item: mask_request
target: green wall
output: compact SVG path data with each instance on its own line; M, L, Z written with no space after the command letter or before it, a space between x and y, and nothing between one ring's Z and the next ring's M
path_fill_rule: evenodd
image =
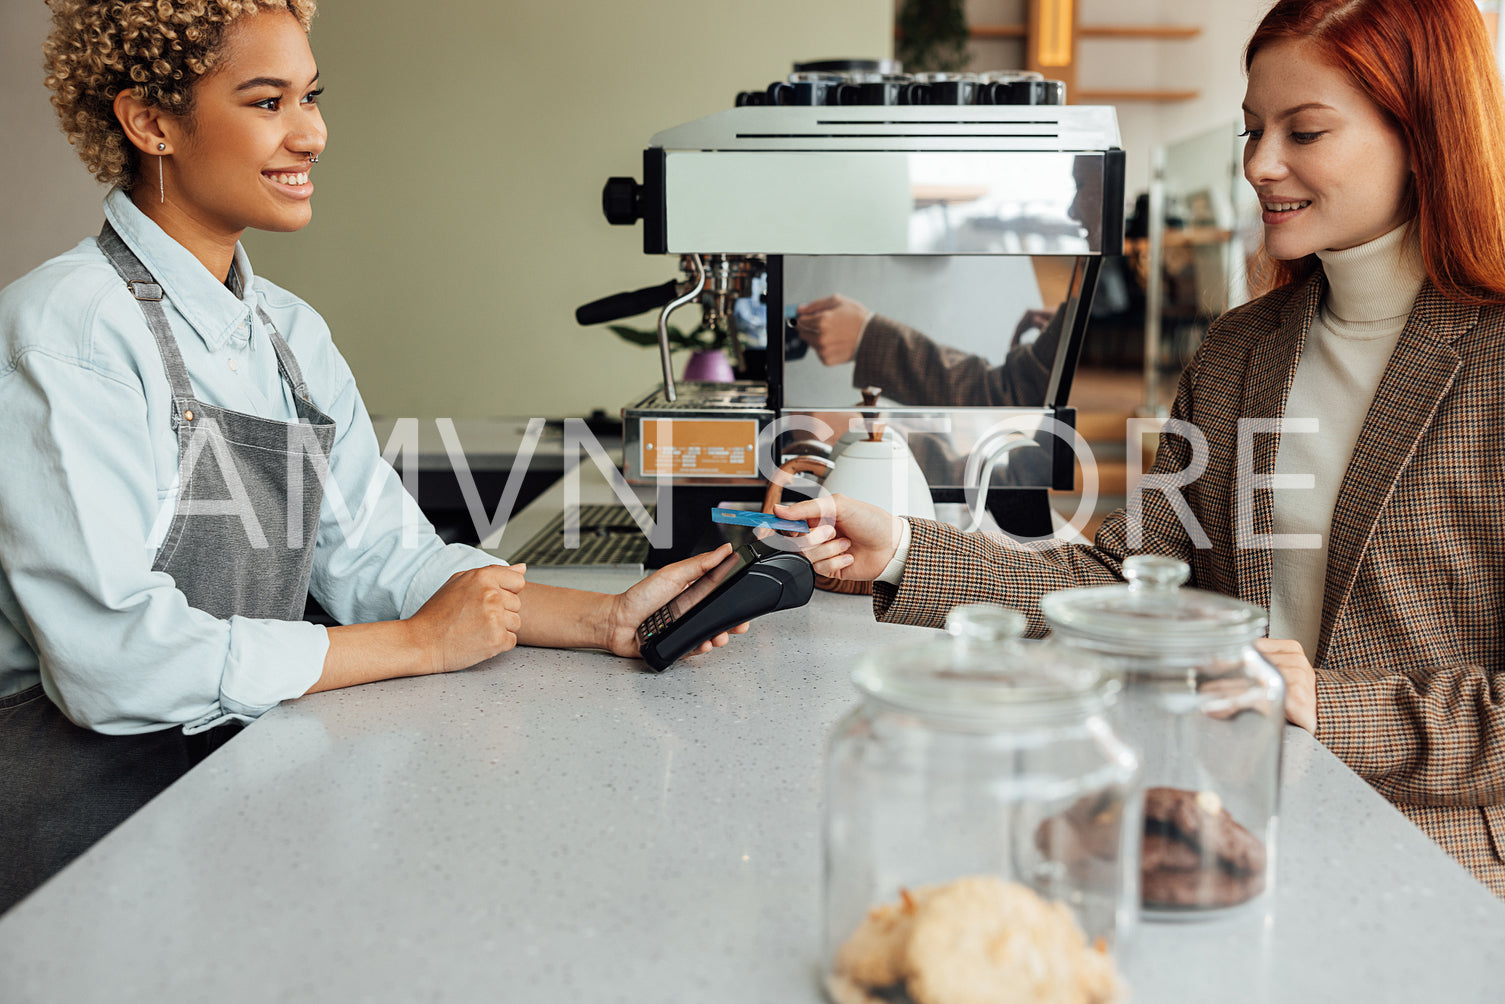
M311 36L326 92L322 99L331 141L315 172L314 221L292 236L247 232L246 243L258 272L298 293L320 310L354 369L372 414L394 416L566 415L619 406L658 381L657 352L624 344L603 329L577 327L573 308L605 294L662 282L675 274L676 260L641 253L641 228L611 227L600 214L599 191L608 175L641 175L641 152L656 131L731 107L736 93L781 77L794 59L890 55L892 0L768 0L687 4L662 0L562 2L323 0Z

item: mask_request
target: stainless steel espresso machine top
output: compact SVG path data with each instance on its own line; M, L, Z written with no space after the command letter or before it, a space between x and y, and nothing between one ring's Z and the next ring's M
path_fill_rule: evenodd
M580 308L580 323L597 323L657 308L664 382L625 408L623 471L631 482L666 476L728 497L763 485L768 474L795 454L828 458L846 435L880 425L907 441L937 501L959 501L981 484L997 485L1000 499L1027 489L1044 505L1044 489L1072 484L1071 410L1066 404L1102 256L1122 251L1124 155L1113 108L1000 102L1060 100L1060 85L1028 75L904 75L861 72L803 72L739 97L737 106L656 134L643 154L643 179L611 178L603 191L604 214L614 225L642 224L644 253L678 255L682 278ZM666 328L672 311L700 303L706 324L735 330L736 384L675 383ZM1033 438L1033 450L998 450L988 442Z

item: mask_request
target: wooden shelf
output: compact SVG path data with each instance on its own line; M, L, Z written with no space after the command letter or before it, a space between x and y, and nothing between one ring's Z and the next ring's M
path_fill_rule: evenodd
M1065 80L1069 101L1076 103L1177 102L1198 98L1200 91L1195 89L1075 89L1075 45L1073 41L1067 61L1057 68L1051 59L1053 72L1046 71L1045 76ZM1180 25L1088 24L1076 27L1076 39L1120 40L1125 41L1176 41L1196 38L1203 32L1200 26ZM1036 53L1026 24L991 23L970 25L968 30L972 40L1016 40L1025 43L1026 69L1044 69L1031 61L1044 58ZM1030 0L1031 17L1037 16L1042 0ZM896 25L895 38L903 37Z
M1115 25L1082 25L1078 32L1080 38L1121 39L1182 40L1194 38L1200 35L1202 29L1198 26Z
M1118 25L1083 25L1078 30L1078 38L1088 39L1184 40L1198 37L1202 29L1196 26ZM970 26L969 33L973 39L1023 39L1026 35L1026 26L1021 24L980 24Z
M1111 89L1079 89L1073 93L1068 93L1068 98L1072 103L1091 104L1130 102L1170 102L1190 100L1199 97L1201 92L1195 89L1181 90Z
M944 206L964 204L977 201L988 195L991 190L990 186L929 184L912 186L911 194L916 208L940 205Z

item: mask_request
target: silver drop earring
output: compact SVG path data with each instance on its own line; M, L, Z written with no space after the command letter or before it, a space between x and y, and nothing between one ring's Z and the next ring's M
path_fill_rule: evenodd
M166 147L165 143L158 142L157 147L159 154L159 201L165 203L165 182L163 172L163 158L160 154L160 151L165 151Z

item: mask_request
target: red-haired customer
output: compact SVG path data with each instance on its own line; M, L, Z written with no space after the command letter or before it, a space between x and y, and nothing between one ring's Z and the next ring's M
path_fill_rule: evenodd
M1269 292L1217 319L1182 376L1170 417L1197 427L1206 446L1167 432L1146 485L1205 461L1205 470L1180 492L1194 520L1182 521L1166 490L1144 489L1141 521L1120 510L1105 521L1092 544L1031 551L921 520L904 520L841 496L782 508L783 516L828 522L809 537L818 572L875 581L874 612L883 620L938 626L954 604L989 600L1024 610L1035 633L1044 633L1037 598L1054 589L1115 581L1127 554L1169 554L1190 564L1194 584L1270 608L1270 638L1258 643L1288 683L1287 714L1364 777L1498 895L1505 896L1505 521L1499 496L1505 461L1505 104L1491 46L1474 0L1278 0L1247 45L1244 173L1261 203ZM1305 420L1282 435L1239 435L1245 420ZM1308 487L1266 490L1271 481Z

